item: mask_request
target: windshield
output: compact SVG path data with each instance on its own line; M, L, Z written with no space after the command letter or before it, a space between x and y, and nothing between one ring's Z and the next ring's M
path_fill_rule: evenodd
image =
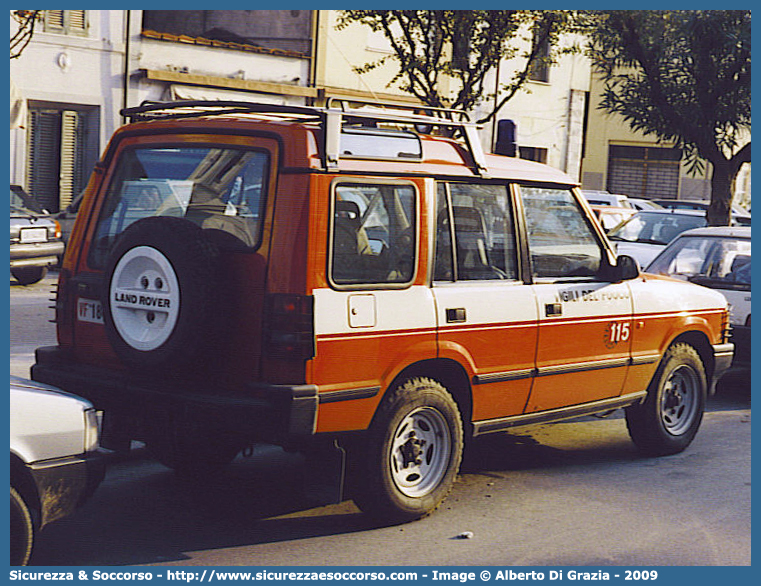
M231 245L252 249L259 245L261 221L270 156L265 152L233 147L210 146L174 147L151 147L128 149L121 155L99 219L93 247L90 254L90 265L99 268L104 267L111 249L118 236L137 220L153 216L169 216L185 218L206 230L223 231L235 238L228 239Z
M27 196L11 188L10 191L10 209L11 213L16 213L30 215L35 215L41 213L41 210L34 200Z
M717 288L750 290L751 278L751 240L726 237L696 236L683 236L674 242L647 267L647 272L671 276L691 281L700 284Z
M660 244L667 244L681 233L689 229L705 226L706 222L705 217L701 215L695 215L649 212L639 212L628 220L612 230L608 234L609 239L620 241Z

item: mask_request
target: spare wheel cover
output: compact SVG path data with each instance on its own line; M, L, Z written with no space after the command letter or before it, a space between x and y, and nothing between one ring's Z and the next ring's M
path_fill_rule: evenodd
M127 251L119 260L114 269L111 280L109 294L110 311L114 326L124 343L137 351L152 351L162 346L171 336L177 323L181 301L179 282L174 267L162 252L150 246L138 246Z

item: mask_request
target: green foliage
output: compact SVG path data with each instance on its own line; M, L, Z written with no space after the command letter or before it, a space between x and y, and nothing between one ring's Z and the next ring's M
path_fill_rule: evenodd
M385 35L391 45L392 53L355 69L359 74L368 72L389 61L396 61L398 70L389 85L398 84L400 88L430 106L456 108L467 110L492 96L484 84L487 75L502 59L525 58L525 67L501 88L502 97L496 111L517 92L528 78L531 68L543 57L540 49L543 41L555 46L561 33L572 30L575 25L575 11L533 11L511 10L494 11L444 10L348 10L341 12L337 28L341 30L353 23L359 23ZM456 80L454 94L446 95L441 92L445 78ZM555 50L547 58L551 62L557 54Z
M605 85L600 108L622 116L632 129L665 141L672 141L684 150L687 163L694 173L703 169L703 158L716 165L726 161L737 167L750 158L750 149L740 151L741 142L750 134L751 110L751 30L750 11L609 11L588 13L590 29L588 54Z

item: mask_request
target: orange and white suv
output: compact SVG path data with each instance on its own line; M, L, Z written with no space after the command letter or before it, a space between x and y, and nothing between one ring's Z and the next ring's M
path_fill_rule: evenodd
M630 437L648 454L667 454L686 449L697 432L711 384L731 363L727 304L722 294L687 283L640 273L632 258L616 256L573 178L546 165L482 152L474 126L460 111L428 110L424 116L402 106L331 101L323 108L232 102L148 103L124 112L133 122L116 131L87 188L61 269L56 306L59 345L38 350L32 378L72 390L105 411L104 444L116 447L134 439L145 442L163 463L179 470L208 470L230 461L238 451L255 442L276 443L318 457L325 449L342 455L350 495L363 510L388 522L408 521L429 513L447 496L458 472L464 443L476 436L530 424L625 408Z

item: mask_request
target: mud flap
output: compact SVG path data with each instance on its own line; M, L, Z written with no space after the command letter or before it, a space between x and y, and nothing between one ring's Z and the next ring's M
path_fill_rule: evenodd
M311 505L318 506L341 503L344 499L344 485L346 469L346 452L335 439L332 443L314 447L304 454L305 458L305 469L304 492Z

